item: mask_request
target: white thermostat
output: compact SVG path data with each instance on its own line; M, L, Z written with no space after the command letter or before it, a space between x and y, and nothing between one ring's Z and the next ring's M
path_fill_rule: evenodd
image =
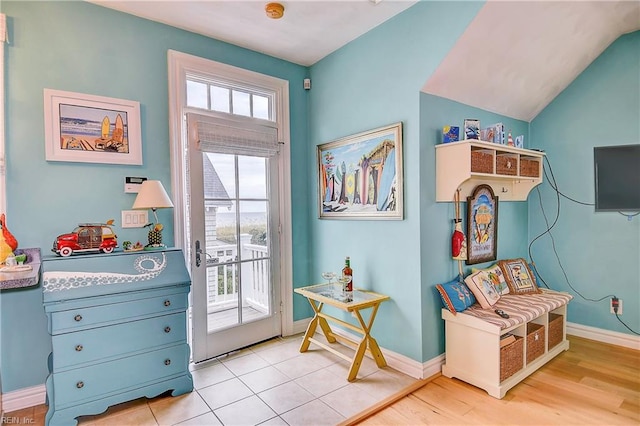
M138 193L139 191L140 186L143 182L147 180L147 178L145 177L125 177L125 181L124 190L125 193Z

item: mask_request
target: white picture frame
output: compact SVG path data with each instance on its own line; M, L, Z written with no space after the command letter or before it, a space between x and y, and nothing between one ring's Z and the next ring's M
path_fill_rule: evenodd
M402 122L353 135L317 146L318 194L318 218L323 219L365 219L376 220L380 219L403 220L403 185Z
M58 161L134 165L143 165L140 114L140 104L134 101L49 89L44 89L45 150L47 161Z

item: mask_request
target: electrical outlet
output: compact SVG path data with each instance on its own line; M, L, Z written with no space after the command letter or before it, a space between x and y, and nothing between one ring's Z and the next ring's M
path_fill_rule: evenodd
M611 301L610 312L611 314L615 314L614 308L617 303L617 313L618 315L622 315L623 311L623 304L621 299L617 298L612 298Z

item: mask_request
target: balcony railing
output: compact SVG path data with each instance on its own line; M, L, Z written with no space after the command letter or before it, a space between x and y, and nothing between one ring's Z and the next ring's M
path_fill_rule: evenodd
M207 281L208 313L216 312L227 309L232 309L238 307L238 267L241 267L242 287L242 307L248 306L264 313L269 313L270 279L270 271L268 247L250 243L252 235L242 234L240 243L241 253L239 260L237 254L237 248L235 244L218 244L207 248L207 252L211 254L207 259ZM238 261L242 263L227 263Z

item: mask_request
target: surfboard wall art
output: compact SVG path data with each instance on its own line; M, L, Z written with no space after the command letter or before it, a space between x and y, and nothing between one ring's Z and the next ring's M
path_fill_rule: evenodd
M318 179L318 214L320 219L403 219L402 126L402 122L349 136L317 146Z
M84 94L44 89L45 117L46 161L60 161L100 163L142 165L142 155L140 121L140 108L138 102Z

